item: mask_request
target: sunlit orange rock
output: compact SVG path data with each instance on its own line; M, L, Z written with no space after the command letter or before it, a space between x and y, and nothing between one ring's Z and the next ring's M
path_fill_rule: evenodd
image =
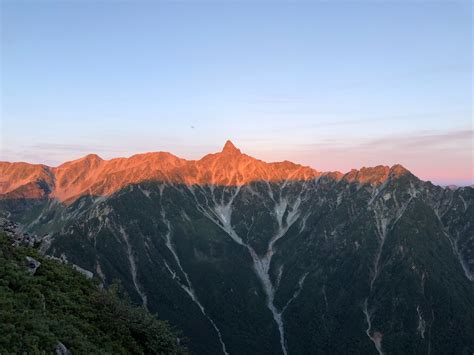
M97 155L91 154L79 159L62 164L57 167L35 164L0 162L0 198L40 198L48 196L69 204L82 195L109 195L130 184L148 181L158 181L168 183L194 185L213 185L236 186L258 181L278 182L291 180L300 181L315 179L322 176L337 181L343 179L349 182L380 184L390 176L399 176L409 172L399 164L392 167L384 166L354 170L344 175L338 172L322 173L311 168L287 161L282 162L268 163L254 158L242 153L228 140L221 152L207 155L199 160L185 160L166 152L138 154L127 158L119 158L104 160Z
M39 198L46 195L49 191L50 187L54 185L54 177L49 167L41 164L30 164L22 162L15 163L5 162L0 162L0 195L4 195L9 194L9 198Z

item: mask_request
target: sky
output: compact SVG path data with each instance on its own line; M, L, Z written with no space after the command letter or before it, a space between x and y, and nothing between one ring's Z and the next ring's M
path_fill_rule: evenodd
M208 153L219 151L228 138L244 152L265 161L288 160L310 166L320 171L347 171L365 166L402 164L420 178L440 184L474 184L473 85L473 6L471 1L283 1L138 1L90 0L46 1L1 0L0 160L44 163L52 166L95 152L105 159L151 151L169 151L184 158L197 159Z

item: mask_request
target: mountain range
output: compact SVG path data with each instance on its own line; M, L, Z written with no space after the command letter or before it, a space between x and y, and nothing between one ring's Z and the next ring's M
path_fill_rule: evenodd
M54 167L37 164L0 162L0 212L23 225L25 230L42 236L41 249L43 253L65 259L91 272L106 285L119 280L133 301L146 307L181 330L191 350L198 354L371 354L433 353L473 354L474 347L474 191L472 187L444 188L419 179L401 165L364 168L346 173L322 172L290 162L267 163L244 154L228 140L221 152L207 155L199 160L185 160L168 153L149 153L108 160L92 155Z

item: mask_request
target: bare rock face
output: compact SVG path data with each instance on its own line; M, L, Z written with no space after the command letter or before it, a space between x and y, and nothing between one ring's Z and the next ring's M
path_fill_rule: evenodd
M118 158L105 161L96 155L91 154L77 160L67 162L57 167L52 167L22 163L12 163L0 162L0 203L2 199L10 204L19 199L27 199L31 201L53 198L67 204L71 204L83 195L108 196L130 184L148 181L160 181L168 183L191 185L200 184L209 184L233 186L246 184L255 181L284 181L289 179L310 180L322 174L313 169L289 162L273 163L267 163L244 154L228 140L222 151L214 154L209 154L199 160L185 160L165 152L138 154L128 158Z
M109 196L129 185L150 181L158 181L170 184L233 186L241 186L260 181L277 183L287 181L309 181L324 176L337 180L342 178L349 182L368 183L379 185L391 178L409 174L409 171L400 165L355 169L344 175L339 172L331 172L321 173L309 167L299 165L288 161L267 163L242 153L231 141L227 141L221 152L209 154L198 160L185 160L166 152L138 154L128 158L117 158L103 161L98 155L91 154L79 159L65 163L57 167L52 167L22 163L12 163L0 162L0 201L10 205L24 199L32 202L54 199L69 205L85 195L100 196Z
M54 350L55 355L71 355L71 353L63 343L59 342L58 342Z
M91 279L93 278L93 274L92 272L82 268L79 266L75 264L73 264L72 267L77 271L86 277L86 278Z
M28 273L29 272L33 275L34 275L39 267L40 267L41 263L35 259L31 257L28 256L24 259L26 259L26 265L28 269Z
M11 241L13 245L18 246L34 247L37 244L41 243L42 238L38 237L36 234L32 234L28 233L22 231L22 226L19 224L10 220L9 218L0 217L0 231L3 231Z

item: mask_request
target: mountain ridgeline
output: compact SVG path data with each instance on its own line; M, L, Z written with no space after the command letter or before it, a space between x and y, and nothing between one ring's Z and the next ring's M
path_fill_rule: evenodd
M93 155L55 167L22 163L0 163L0 211L24 225L28 231L43 236L41 247L43 253L63 258L91 272L107 286L118 278L135 304L141 304L182 331L189 340L188 347L197 354L408 354L473 354L474 347L474 188L447 189L422 181L400 165L364 168L346 173L324 173L289 162L266 163L241 153L230 141L221 152L207 155L198 161L188 161L166 153L150 153L109 160Z

